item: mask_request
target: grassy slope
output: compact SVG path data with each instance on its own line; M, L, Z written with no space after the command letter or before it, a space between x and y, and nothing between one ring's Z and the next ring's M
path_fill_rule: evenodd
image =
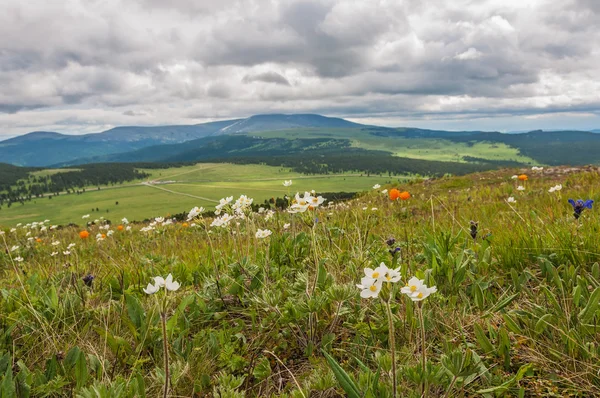
M361 129L330 129L326 131L318 129L291 129L293 130L254 133L250 135L268 138L287 138L291 139L300 138L346 138L352 140L352 146L370 150L381 150L391 152L396 156L428 160L463 162L462 156L468 156L494 160L511 160L525 163L538 164L534 160L526 156L520 155L518 150L503 143L478 142L473 145L436 138L414 138L374 136Z
M139 185L141 181L126 183L122 186L104 187L98 192L95 187L89 187L83 195L65 194L51 198L38 198L24 204L13 204L11 208L3 207L0 211L0 225L8 225L20 222L31 222L49 219L54 223L81 223L81 215L90 214L95 218L102 216L109 219L116 220L127 217L133 220L141 220L152 217L183 212L195 206L213 208L220 198L245 192L261 202L272 197L282 197L288 193L281 183L285 180L293 179L294 183L291 192L315 189L321 192L336 192L340 191L353 192L367 190L376 183L383 183L391 179L387 177L351 175L341 176L304 176L282 168L260 165L239 165L206 163L178 168L143 170L151 175L148 180L176 181L176 183L151 187ZM97 207L100 212L92 212Z
M0 342L0 350L7 362L19 360L20 374L45 372L51 381L43 377L25 378L36 393L88 389L93 384L115 391L122 384L132 398L140 387L150 396L158 396L162 386L161 332L154 299L140 291L155 275L173 274L183 287L171 296L169 330L172 395L217 394L238 397L243 389L247 396L336 396L343 393L318 350L326 348L358 382L360 390L376 397L390 395L388 335L384 306L376 299L360 299L355 285L363 275L363 267L391 261L385 240L394 235L402 254L400 263L403 282L413 275L426 276L440 290L424 303L430 396L470 397L487 388L502 396L600 396L599 364L600 346L598 296L600 285L600 220L597 209L585 211L579 222L573 219L567 197L598 199L599 172L590 169L568 174L554 169L530 177L523 192L517 191L512 170L438 180L410 186L413 199L393 204L380 194L369 194L341 208L317 210L318 224L310 229L314 215L277 214L270 222L257 215L230 231L193 229L178 225L159 228L160 233L118 232L105 242L80 241L77 228L38 234L41 243L27 243L24 230L0 237L7 249L18 244L22 248L10 256L1 251L3 297L0 314L2 328L15 327ZM392 301L397 345L399 396L420 397L421 348L417 308L398 292ZM78 346L91 374L85 379L65 361L63 366L51 365L58 352L70 352ZM449 357L463 358L471 357L463 372L469 383L451 378ZM50 251L62 251L71 241L77 244L71 256L49 257ZM479 220L479 238L475 243L468 234L469 220ZM253 238L256 228L270 228L274 234L265 241ZM80 278L89 273L95 275L94 290L84 286ZM557 182L564 186L556 195L546 191ZM512 207L504 201L511 194L518 200ZM25 259L21 264L10 261L17 253ZM283 230L283 223L293 223L291 229ZM382 370L375 386L376 370ZM322 265L317 282L317 263Z

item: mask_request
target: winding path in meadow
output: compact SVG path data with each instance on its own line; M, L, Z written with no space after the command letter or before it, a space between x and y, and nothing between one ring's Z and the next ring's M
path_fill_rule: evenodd
M140 185L157 189L171 193L175 194L189 197L203 200L216 203L220 203L218 202L220 201L212 199L204 197L178 192L174 191L151 184L147 183L143 183Z

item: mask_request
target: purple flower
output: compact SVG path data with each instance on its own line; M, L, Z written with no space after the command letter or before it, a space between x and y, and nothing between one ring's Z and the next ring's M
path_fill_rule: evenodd
M92 287L93 280L96 278L93 275L89 274L86 275L86 276L82 278L82 279L86 286L91 287Z
M574 214L575 219L578 219L585 208L592 209L592 205L594 202L593 200L589 200L583 201L581 198L576 201L572 199L567 200L572 206L574 211L573 216Z
M473 240L474 240L477 238L478 228L478 222L471 220L470 223L470 234Z

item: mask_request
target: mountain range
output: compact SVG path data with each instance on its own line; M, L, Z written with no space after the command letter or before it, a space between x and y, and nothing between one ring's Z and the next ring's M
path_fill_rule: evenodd
M106 162L164 162L199 161L214 159L250 159L261 161L270 156L286 156L303 153L321 156L348 153L349 149L361 151L370 155L383 154L391 156L393 151L384 145L374 150L373 145L379 140L409 147L411 142L420 142L426 151L428 144L443 141L445 145L472 145L478 142L496 143L515 149L517 153L542 164L569 164L596 163L600 161L600 129L591 132L573 131L535 131L518 134L507 134L496 132L431 130L412 128L391 128L358 124L342 119L313 114L266 114L243 118L192 125L150 126L121 126L99 133L79 135L67 135L54 132L39 131L0 141L0 162L29 167L53 167ZM484 160L467 155L463 160L477 163Z
M78 159L82 159L81 163L89 163L83 159L128 152L147 147L165 144L175 144L210 136L299 128L355 128L363 126L342 119L310 114L301 114L291 115L272 114L268 115L257 115L243 119L236 119L192 125L156 126L149 127L139 126L130 126L116 127L100 133L77 135L67 135L54 132L39 131L30 133L0 142L0 162L23 166L46 166L70 163Z

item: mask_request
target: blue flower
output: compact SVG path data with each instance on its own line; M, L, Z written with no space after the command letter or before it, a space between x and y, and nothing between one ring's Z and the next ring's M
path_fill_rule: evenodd
M574 212L573 214L576 219L578 219L585 208L592 209L592 204L595 202L592 200L588 200L584 201L581 199L574 201L573 199L569 199L568 202L572 205Z

